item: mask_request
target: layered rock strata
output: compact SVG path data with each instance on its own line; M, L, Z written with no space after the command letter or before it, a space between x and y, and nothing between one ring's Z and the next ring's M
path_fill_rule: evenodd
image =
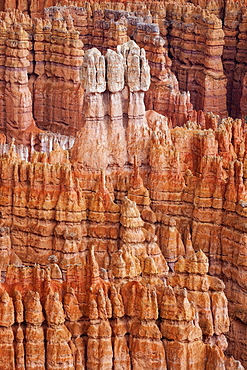
M34 117L39 128L68 135L74 135L79 128L81 119L83 92L80 85L79 74L79 69L82 64L83 56L82 43L79 39L79 33L74 28L72 20L67 20L67 24L61 17L58 11L54 16L52 23L47 20L43 20L37 19L34 27L35 37L34 35L35 65L34 73L38 76L34 83L34 93L33 97L34 101Z
M173 124L183 125L191 115L195 116L189 94L180 93L177 80L175 76L171 71L171 62L166 48L167 40L160 35L160 27L164 34L167 33L161 21L152 18L149 12L144 12L142 16L133 11L104 9L104 4L100 4L101 8L94 4L96 9L92 9L92 14L89 16L87 8L67 7L51 7L46 9L46 17L52 21L58 8L62 16L66 21L68 14L73 17L75 27L80 33L80 38L83 42L86 48L93 47L97 47L104 55L109 47L116 51L117 45L121 45L131 38L141 47L145 49L148 61L151 68L151 87L147 92L145 98L145 104L147 109L156 109L160 114L165 114L172 119ZM158 21L158 24L151 22ZM110 4L105 4L108 8Z
M28 71L29 61L27 57L29 53L28 49L29 47L28 34L21 26L17 24L9 30L4 21L1 21L1 51L2 55L1 60L1 75L0 79L1 89L1 131L10 138L15 135L16 130L18 129L21 135L33 122L32 101L30 91L28 87ZM25 136L22 140L25 144Z
M173 125L182 125L190 119L200 123L202 114L193 110L193 105L196 110L212 111L222 116L226 116L226 79L223 73L221 58L223 51L223 31L219 20L208 12L190 5L176 7L175 3L146 5L141 11L140 4L121 10L100 9L103 5L90 6L85 3L84 7L53 7L47 9L45 20L31 19L19 12L4 12L2 18L4 20L2 36L3 45L8 44L8 34L12 32L12 25L17 21L28 34L29 41L25 55L27 69L22 74L28 86L20 78L18 82L25 93L25 103L23 108L20 87L17 92L8 86L9 94L5 94L5 66L3 78L2 131L6 134L6 114L11 116L8 119L12 136L19 138L17 130L24 131L33 123L32 114L40 129L48 129L68 135L76 133L80 128L84 97L80 83L79 70L83 63L82 40L87 47L98 46L105 53L108 47L113 48L131 38L145 49L151 68L151 88L146 92L145 103L147 109L154 109L170 118ZM16 118L12 117L13 113L9 107L12 100L5 101L7 95L16 100ZM241 93L238 98L238 106L242 106L242 116L245 116L245 91L243 86L243 96L240 102ZM194 26L182 28L183 14L187 14L187 22ZM244 70L241 56L242 50L239 42L239 69ZM195 53L189 54L180 48L183 43L187 49L196 49ZM240 85L236 85L240 94L243 84L244 73ZM232 78L227 71L229 92ZM228 63L226 50L224 59L226 70ZM173 18L177 13L181 15L181 20ZM168 55L168 50L173 59L173 65ZM159 11L165 22L158 17ZM22 116L22 122L18 118L18 114ZM171 69L177 74L178 81ZM178 83L180 88L185 92L179 92ZM207 49L201 46L207 44ZM8 52L15 53L8 48ZM231 41L230 37L225 39Z
M74 146L72 150L72 162L76 160L76 165L87 166L91 168L106 168L110 163L121 167L137 153L144 161L146 143L148 138L148 127L145 123L144 118L145 111L144 100L144 92L148 90L150 83L150 78L149 67L145 55L145 50L140 48L132 41L118 47L117 53L109 49L104 57L95 47L86 52L82 69L82 82L84 89L83 122L83 130L79 133L78 138L83 134L83 147ZM90 156L92 151L98 154L98 158ZM111 147L112 142L119 143L118 147ZM91 134L93 128L95 134L93 143ZM137 136L137 130L143 133Z
M244 44L245 16L245 5L228 0L225 5L220 1L214 2L210 1L202 2L194 1L194 5L185 3L165 2L144 2L125 3L103 2L90 4L84 1L77 1L75 5L68 1L62 1L63 13L71 14L75 21L75 27L80 33L82 41L90 47L94 46L106 48L113 47L120 43L126 42L128 37L132 37L133 31L143 29L141 23L156 24L160 30L160 34L165 40L174 61L173 70L178 78L180 88L185 91L190 91L193 106L198 110L212 111L222 116L226 115L225 89L227 85L227 99L228 113L234 117L240 117L240 109L244 75L246 71L244 58L245 52ZM43 10L56 5L53 1L26 2L5 1L1 10L16 9L22 12L31 14L33 18L42 16L54 15L55 10ZM223 57L224 73L222 67L221 58ZM219 18L223 21L223 29ZM194 49L195 53L187 52ZM205 50L201 45L207 45ZM201 94L196 94L199 88ZM69 10L64 9L67 5Z
M49 256L50 264L44 269L37 265L32 268L28 267L12 265L7 268L5 281L1 283L0 310L2 345L6 349L1 357L1 367L8 369L15 369L15 363L19 368L42 369L81 369L144 368L165 369L209 369L213 366L218 366L228 369L243 369L239 362L224 356L226 341L224 335L229 326L225 295L222 291L224 285L219 279L208 276L208 260L203 252L194 253L192 246L186 258L181 257L175 265L175 272L167 276L168 269L165 260L156 257L161 254L158 245L154 243L146 249L142 232L143 222L134 202L125 199L121 207L122 246L114 255L109 269L101 272L92 246L87 253L86 263L69 264L64 278L54 256ZM207 341L202 341L203 335L207 335Z
M246 50L245 46L246 40L245 32L246 28L246 7L237 2L228 1L226 4L226 10L224 26L225 39L225 43L223 57L223 63L226 76L228 80L228 108L229 114L233 117L239 117L244 118L246 115L246 84L245 80L246 68Z
M143 46L150 54L150 61L156 70L152 75L154 82L155 90L149 92L148 109L152 109L150 104L156 104L159 112L169 114L175 109L171 105L176 106L174 113L188 114L193 110L188 96L181 95L177 89L175 76L168 76L171 74L169 60L167 52L171 54L173 61L172 69L178 79L180 89L185 92L189 91L191 96L191 102L197 110L213 111L223 117L227 115L226 100L226 78L223 70L222 59L224 40L224 35L221 22L216 16L208 11L190 4L178 4L174 2L160 3L160 2L152 4L148 2L144 5L138 2L134 4L121 4L111 11L112 3L99 4L100 8L92 12L92 20L93 24L92 37L86 42L103 49L107 47L116 47L117 43L128 36ZM164 104L169 104L169 107L161 108L162 95L164 98ZM164 21L159 18L160 14ZM161 74L159 68L163 69ZM104 10L105 6L109 9ZM166 47L162 49L165 43Z
M77 282L74 274L83 274L81 270L87 266L95 266L96 271L92 281L97 281L99 275L105 281L113 279L135 279L149 269L157 273L162 280L166 279L173 288L187 288L188 294L177 299L187 300L198 308L199 325L207 341L200 345L204 354L205 343L217 345L205 358L210 358L212 363L222 364L227 363L220 351L226 349L226 343L221 334L228 331L228 318L218 324L214 335L213 323L222 315L210 305L210 298L223 305L219 312L226 312L226 299L222 292L223 286L216 276L225 280L232 321L229 337L235 341L230 343L229 352L234 354L237 337L233 336L240 319L243 323L241 329L244 334L245 293L243 289L245 282L244 226L245 190L245 149L240 121L224 120L219 128L204 130L182 128L168 129L168 119L154 112L146 112L146 120L150 133L150 146L146 147L150 176L146 177L147 163L140 168L145 182L145 187L138 169L138 158L135 157L132 176L127 169L127 163L118 169L108 162L107 170L111 172L107 175L108 192L104 172L100 175L91 166L91 162L79 161L75 172L70 164L69 153L57 147L49 153L32 152L30 163L20 159L13 145L1 160L1 205L3 233L1 251L3 278L10 262L15 265L39 263L44 267L50 258L49 276L60 282L63 278L61 271L67 271L75 289ZM89 296L90 308L88 312L91 328L88 333L90 343L94 346L106 337L110 344L111 330L106 334L94 333L97 315L97 303L104 308L103 297ZM174 336L179 344L174 344L174 351L169 339L164 351L169 351L168 369L177 366L192 366L176 359L173 354L179 349L184 353L180 344L184 339ZM200 252L195 255L194 250L202 249L209 255L209 271L212 277L212 290L219 293L208 295L205 280L189 277L194 274L205 274L208 267L198 270L200 266L208 266L207 257ZM78 144L83 144L83 135L76 138L73 150L73 162L75 167ZM207 368L202 356L194 368ZM108 366L112 366L112 348L107 350ZM138 203L142 217L133 201L122 198L126 194ZM212 124L217 117L211 116L206 119L207 125ZM80 293L85 306L87 300L87 292ZM100 356L91 366L102 366ZM78 278L82 290L88 285ZM145 344L150 338L147 333L143 338ZM51 333L50 344L56 346ZM71 336L66 334L65 347ZM189 325L187 330L192 334L193 326ZM245 362L244 352L239 357ZM229 250L235 251L229 259ZM28 272L24 280L28 285ZM139 338L139 334L132 334L133 338ZM181 272L185 277L175 277ZM119 204L114 203L114 194ZM135 359L138 364L140 353ZM200 292L196 298L194 291ZM18 273L14 281L18 282Z
M28 34L29 39L28 50L25 55L28 68L23 74L28 82L25 99L26 103L33 111L32 113L36 123L40 129L48 129L68 135L76 133L82 125L81 118L84 101L83 90L80 83L79 70L83 63L82 39L87 47L98 46L105 52L109 47L115 49L117 45L126 41L131 37L146 50L147 55L151 68L151 86L145 97L145 102L147 109L154 109L170 118L173 125L182 125L191 117L199 123L201 115L195 112L191 103L189 93L180 93L175 75L171 71L171 63L167 53L167 41L165 27L159 27L162 21L153 16L144 14L141 18L136 16L134 12L95 9L90 17L89 8L78 8L72 6L47 8L46 19L31 19L19 12L11 12L3 13L5 32L3 28L3 45L7 43L6 32L12 32L11 28L14 23L19 22ZM16 121L14 127L10 116L12 127L11 135L19 139L19 131L25 130L30 131L29 126L33 124L32 117L22 115L23 122ZM6 134L6 125L5 118L10 102L3 99L2 114L2 132ZM211 109L202 102L202 106L196 105L197 109ZM212 109L218 113L223 114L219 109ZM17 99L21 99L20 93L16 93Z
M246 118L245 5L228 3L225 13L221 3L180 4L169 2L104 3L64 2L58 7L50 0L43 19L32 18L28 15L43 15L44 3L40 2L6 1L3 8L20 9L1 13L0 32L1 53L0 184L0 252L1 285L0 290L1 368L24 369L85 369L151 368L158 369L242 369L242 365L229 356L233 355L246 366L246 248L245 244L246 192L246 134L243 120L226 118L226 103L232 116ZM218 16L224 20L224 33ZM227 310L227 299L229 304L230 323Z

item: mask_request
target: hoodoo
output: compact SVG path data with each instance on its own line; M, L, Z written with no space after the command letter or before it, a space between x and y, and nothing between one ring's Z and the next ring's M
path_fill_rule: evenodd
M4 0L0 5L0 370L240 370L247 369L247 240L247 12L245 2L180 0L140 1L24 0L20 1Z

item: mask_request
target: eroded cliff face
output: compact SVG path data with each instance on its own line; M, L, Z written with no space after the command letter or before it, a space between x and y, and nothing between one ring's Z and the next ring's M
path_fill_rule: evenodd
M228 116L242 118L246 117L245 10L244 5L227 1L224 13L222 4L192 4L173 2L96 3L77 2L76 6L64 1L58 7L51 3L39 4L43 19L37 18L32 5L5 3L6 11L1 13L2 99L0 122L1 131L19 140L21 134L14 131L21 130L22 141L26 141L24 133L33 122L41 129L73 136L80 128L84 97L80 82L80 70L83 63L84 51L96 46L104 56L109 48L116 51L117 47L131 39L144 49L151 69L151 85L145 95L145 105L147 110L154 110L170 118L172 126L185 124L190 119L202 125L204 118L202 112L213 112L222 118ZM21 68L19 74L14 73L13 68ZM18 34L22 34L20 43ZM15 48L20 49L16 54Z
M238 287L245 284L244 223L245 196L244 175L236 152L245 153L241 136L241 127L238 121L225 121L216 131L182 128L168 129L167 118L153 111L147 111L145 117L150 133L149 146L145 148L149 162L142 164L136 155L130 172L128 161L122 165L107 166L107 177L104 170L96 171L89 156L76 163L76 148L83 144L83 135L77 136L73 149L73 167L70 161L68 151L61 149L57 143L51 152L31 152L29 162L20 158L13 143L0 159L1 171L1 227L0 231L1 283L0 315L4 348L8 349L1 358L1 367L13 369L15 363L22 368L52 369L58 367L69 369L153 368L158 369L209 369L213 367L227 369L243 369L240 362L224 355L227 345L226 333L238 345L234 331L240 319L244 332L245 292ZM228 308L229 302L231 317L239 318L232 322L230 334ZM193 159L188 143L198 148ZM233 286L237 294L226 297L225 293L233 292ZM137 124L136 133L142 134ZM230 260L228 252L234 250ZM234 271L242 272L237 277Z
M1 87L0 144L0 369L151 369L240 370L247 366L246 328L246 177L246 134L245 121L237 118L246 116L245 5L236 3L202 2L193 4L170 2L64 2L23 1L5 1L0 12L0 83ZM228 110L234 118L225 118Z
M228 330L229 322L227 311L227 301L223 292L224 284L218 279L207 275L208 265L207 257L201 252L195 253L191 247L187 258L182 258L175 265L175 271L171 277L166 279L168 268L159 248L153 240L146 249L144 244L134 243L130 235L135 233L137 224L143 224L136 206L129 200L124 200L122 206L122 223L126 225L125 241L117 253L115 251L110 270L99 269L93 247L88 251L86 265L78 264L69 266L63 283L61 270L56 263L55 256L51 256L50 263L45 270L36 265L32 268L11 266L7 270L5 283L1 285L0 309L1 315L1 367L8 369L20 368L37 369L53 369L59 367L65 369L141 369L149 368L160 369L209 369L213 366L229 369L242 369L239 362L225 357L223 353L227 343L223 333ZM208 337L208 341L201 341L204 335ZM129 217L130 213L135 213L137 217ZM127 240L127 233L131 242L131 246ZM25 277L23 282L19 281L21 276Z

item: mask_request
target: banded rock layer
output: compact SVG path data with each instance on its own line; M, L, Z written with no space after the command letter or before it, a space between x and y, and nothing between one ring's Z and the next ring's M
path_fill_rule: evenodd
M1 12L2 42L2 119L1 124L2 132L19 140L21 132L22 142L26 139L25 131L30 132L34 120L39 129L49 130L68 135L74 135L80 128L84 97L80 82L80 72L83 62L83 43L87 49L96 46L104 55L108 48L116 50L117 45L132 39L145 49L151 70L151 86L145 97L146 109L153 109L160 113L169 117L173 126L182 125L191 119L203 125L204 118L201 111L207 112L211 111L223 117L227 116L226 86L232 87L231 76L228 72L225 77L221 59L224 54L224 34L220 20L208 11L192 5L179 5L175 3L147 3L145 8L138 3L131 5L102 3L92 5L85 3L82 7L70 6L59 6L46 8L44 19L32 18L18 10ZM14 46L18 40L13 29L17 22L28 39L25 52L20 62L26 67L22 72L22 77L9 70L9 58L16 69L19 60L13 48L9 48L9 38ZM244 85L241 81L238 91L243 91L243 96L234 94L238 99L239 112L233 116L244 116ZM13 86L7 94L6 83L11 73ZM21 94L24 87L23 77L26 81L25 100ZM13 98L18 100L14 103L14 117L11 108ZM184 18L193 26L187 27ZM19 86L18 90L13 90L14 86ZM180 13L180 20L175 18ZM228 66L228 59L223 66ZM168 56L172 56L173 64Z
M1 111L0 120L0 267L1 271L0 302L0 368L5 369L208 369L242 369L247 366L246 331L246 135L245 122L235 117L245 117L246 94L245 47L245 4L227 2L226 6L235 12L225 12L221 3L192 4L171 2L94 3L66 1L57 6L52 2L5 1L0 16ZM227 108L235 118L226 118Z

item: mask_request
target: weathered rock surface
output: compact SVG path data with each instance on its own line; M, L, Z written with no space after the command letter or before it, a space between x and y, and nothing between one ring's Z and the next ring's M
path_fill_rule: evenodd
M36 264L33 268L12 265L7 268L5 282L1 284L0 309L0 317L2 341L1 346L5 353L1 357L1 368L15 369L15 362L20 368L39 369L85 369L139 368L170 369L208 369L219 364L227 368L229 361L223 354L227 343L224 334L229 329L229 320L226 305L227 300L222 290L224 286L221 281L208 275L208 259L202 251L196 253L192 250L189 258L181 257L175 265L175 273L168 274L168 269L159 272L158 263L150 254L150 248L146 249L142 229L143 223L135 203L126 198L122 202L120 222L123 228L122 246L112 259L113 265L100 277L101 273L93 246L87 252L86 263L81 259L79 263L69 265L63 279L58 266L56 271L48 265L45 269ZM230 369L243 369L238 361L230 359ZM202 341L203 335L207 335L207 341ZM167 265L164 259L163 268ZM208 298L202 300L202 295Z
M168 2L77 2L63 1L58 5L51 1L8 1L1 4L0 23L0 249L0 368L5 369L195 369L242 369L247 366L246 335L247 331L246 278L246 137L245 118L247 114L246 39L246 10L244 4L201 1L195 4ZM234 118L225 118L228 111Z
M82 69L82 84L84 88L83 123L83 128L79 133L72 150L71 157L72 162L77 166L87 167L96 169L105 168L110 164L122 167L127 161L132 162L135 153L144 161L147 155L146 150L147 142L149 135L149 130L144 118L145 113L144 96L144 92L148 90L150 83L150 76L149 67L145 55L145 50L139 48L135 42L130 41L118 47L117 53L108 49L105 57L95 48L91 49L86 52ZM92 143L92 132L96 133ZM137 130L143 133L137 136ZM113 143L120 143L116 146L111 144ZM79 139L83 134L83 140Z
M225 285L218 277L225 279L228 297L233 284L244 284L244 273L234 282L232 274L236 265L244 267L244 255L241 251L241 228L245 202L244 167L245 149L239 120L223 120L219 128L204 130L181 128L169 129L166 117L150 111L142 118L149 129L149 146L142 148L148 161L140 166L145 182L145 187L139 170L138 159L135 155L132 173L126 172L125 164L114 169L106 176L102 169L100 173L90 167L92 162L76 164L76 153L72 149L74 169L71 165L68 153L57 146L49 153L31 152L31 163L21 159L13 146L1 158L1 206L3 231L1 252L3 277L3 287L13 299L13 310L3 305L2 321L17 327L11 320L26 328L23 335L18 326L18 346L29 352L29 342L43 354L38 359L28 354L31 366L50 368L62 361L65 369L74 369L77 363L88 368L110 368L117 366L144 368L144 359L148 367L160 369L192 368L201 369L219 366L241 369L241 365L234 360L227 360L223 353L228 345L225 336L229 330L227 299L224 292ZM245 290L239 290L230 309L233 321L229 336L231 340L238 320L244 321ZM238 229L233 229L228 220L234 213ZM83 136L78 136L74 147L83 144ZM230 261L226 248L236 249ZM207 125L213 125L214 119L212 115L206 118ZM145 176L147 165L151 170L149 178ZM142 348L146 348L147 357L143 357ZM42 266L26 267L35 262ZM191 153L195 143L198 150ZM44 319L49 326L45 331ZM143 132L137 125L136 131ZM20 354L17 361L23 361ZM10 266L10 258L15 258ZM228 233L235 235L233 240ZM201 249L209 255L208 259Z
M42 130L48 130L69 135L74 135L79 128L81 123L82 105L83 92L80 84L79 73L79 69L82 64L83 56L82 43L79 39L79 32L75 30L72 19L65 21L57 10L51 22L48 20L36 19L34 25L34 58L35 64L34 73L37 77L33 86L34 113L34 117L37 124Z

